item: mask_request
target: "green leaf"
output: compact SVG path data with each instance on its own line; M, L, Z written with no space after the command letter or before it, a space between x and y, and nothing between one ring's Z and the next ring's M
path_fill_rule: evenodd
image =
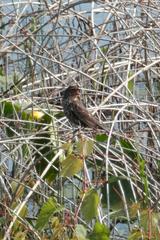
M9 119L9 118L13 120L13 119L17 119L17 117L19 114L21 110L21 108L19 104L14 104L13 102L7 101L5 101L0 104L0 115L4 117ZM12 121L11 121L6 128L6 132L9 137L11 137L15 135L14 129L16 132L18 128L18 131L19 129L20 128L16 126L18 125L19 127L19 124L21 123L14 121L16 122Z
M143 183L145 195L145 199L146 203L148 202L149 192L148 182L148 178L146 172L146 168L145 164L146 164L145 158L144 160L142 156L139 152L130 141L123 139L122 140L121 138L120 143L123 149L124 153L134 160L136 160L138 162L140 175Z
M99 142L106 142L108 140L108 136L105 134L100 134L96 135L96 141Z
M93 218L97 216L97 210L99 202L100 201L99 198L97 191L93 189L92 189L87 192L85 197L82 203L82 205L81 210L84 217L87 222L88 222L93 219Z
M61 146L63 150L65 150L67 152L67 156L68 155L72 154L73 150L73 144L71 142L67 142L65 143Z
M133 93L134 85L134 80L133 79L129 81L128 82L128 88L131 93ZM133 76L133 72L129 72L128 74L128 78L131 78L129 77Z
M63 208L62 206L58 205L55 199L51 197L52 198L50 198L45 202L41 208L41 209L38 216L36 224L36 229L41 230L45 227L46 224L48 224L49 220L53 214L54 214L61 211Z
M50 124L52 120L52 117L50 115L46 114L44 114L41 120L41 123Z
M13 104L12 102L8 102L6 101L2 103L3 105L3 110L4 108L3 113L5 117L9 117L13 118L13 114L15 114L16 112L16 114L21 111L20 105L16 104ZM2 112L1 113L2 115Z
M120 180L127 180L128 178L124 176L117 176L119 177L115 176L110 176L108 182L108 183L112 183L116 182Z
M36 30L37 26L36 20L33 16L30 22L30 31L33 32Z
M66 177L70 177L74 175L80 171L82 169L83 165L83 161L80 157L73 154L69 155L66 159L62 161L62 169L60 173L61 176Z
M0 66L0 76L5 76L4 71L2 66Z
M133 79L129 81L128 84L128 88L132 94L133 92L134 84Z
M140 176L142 180L144 186L145 198L145 203L148 203L149 192L148 181L148 175L146 173L146 163L145 158L144 160L140 154L137 154L137 159L139 166Z
M135 159L137 156L137 152L134 147L131 143L130 141L124 139L120 139L120 141L119 141L121 145L122 149L123 147L124 153L126 153L130 158Z
M45 132L40 130L41 131L37 131L36 137L34 141L34 146L35 146L37 150L34 155L36 164L35 163L36 169L39 175L42 174L42 173L48 164L48 162L52 160L55 155L54 146L54 145L51 141L51 135L49 127L48 129L47 127ZM57 159L47 172L45 176L44 175L44 179L47 179L47 181L51 182L54 180L58 173L58 170L57 171L56 168L58 169L59 168L59 160ZM37 128L40 129L41 129L43 125L39 124Z
M77 144L77 150L79 154L85 157L91 154L93 151L94 142L92 140L84 139L80 139L80 140Z
M67 142L65 143L61 146L63 150L68 151L68 148L69 150L72 146L72 143L71 142Z
M107 227L107 226L98 222L96 222L92 233L89 238L91 240L109 240L110 231Z

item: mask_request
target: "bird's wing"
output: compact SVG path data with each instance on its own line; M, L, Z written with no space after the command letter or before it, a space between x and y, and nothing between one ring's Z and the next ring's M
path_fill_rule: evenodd
M102 126L95 117L93 117L81 102L77 101L73 101L72 104L72 111L73 111L75 116L79 119L79 122L84 123L81 125L87 126L91 128L96 128L98 127L103 128Z

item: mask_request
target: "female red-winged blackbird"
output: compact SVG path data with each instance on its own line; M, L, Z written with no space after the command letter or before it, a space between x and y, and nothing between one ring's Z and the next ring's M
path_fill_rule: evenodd
M67 89L62 92L63 97L62 98L62 104L65 115L69 120L72 124L77 125L84 127L88 127L94 129L100 128L101 129L105 129L99 122L97 119L90 114L81 101L80 96L80 89L76 86L69 86Z

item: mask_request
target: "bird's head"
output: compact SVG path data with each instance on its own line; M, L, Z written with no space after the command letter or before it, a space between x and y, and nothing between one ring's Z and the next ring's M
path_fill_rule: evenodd
M73 98L80 97L80 91L79 87L75 85L72 85L70 86L66 89L63 91L63 96L64 98L69 97Z

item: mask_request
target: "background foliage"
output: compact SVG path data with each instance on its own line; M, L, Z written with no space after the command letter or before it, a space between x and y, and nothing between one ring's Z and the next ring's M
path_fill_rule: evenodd
M92 240L123 239L159 239L160 234L159 230L160 172L159 112L160 54L159 38L160 30L160 2L152 0L138 1L92 1L88 0L76 1L55 1L51 0L27 1L15 1L5 0L0 6L0 82L1 86L0 115L0 239L50 239L54 240L63 239L81 240L88 239ZM107 134L103 131L94 132L89 129L82 129L76 133L64 115L61 106L60 91L71 84L77 84L81 88L84 102L89 110L106 126Z

